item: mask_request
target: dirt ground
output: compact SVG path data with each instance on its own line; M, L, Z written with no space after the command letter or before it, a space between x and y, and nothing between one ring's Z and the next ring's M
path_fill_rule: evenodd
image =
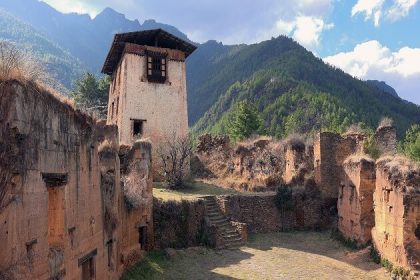
M200 247L174 251L169 261L165 259L157 263L152 263L151 267L157 268L146 279L194 279L199 280L204 279L284 279L389 279L389 275L384 268L372 262L369 257L369 249L358 251L351 251L338 242L330 238L329 233L309 232L292 232L288 233L282 233L262 234L251 236L247 245L239 249L216 251ZM142 277L136 277L134 273L124 279L145 279Z

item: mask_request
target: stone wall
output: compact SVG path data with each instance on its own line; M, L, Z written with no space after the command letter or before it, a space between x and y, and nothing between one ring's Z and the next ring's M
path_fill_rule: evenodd
M286 184L303 184L305 180L305 175L313 171L313 147L305 147L305 143L293 144L288 142L285 146L285 150L284 154L285 158L285 169L283 175L283 179Z
M338 134L327 132L322 132L316 137L314 144L314 168L316 184L320 187L321 193L324 200L335 199L338 197L338 188L340 185L341 178L343 178L343 163L346 158L360 149L360 143L356 138L351 135L342 137Z
M0 265L2 270L9 271L19 279L48 279L52 277L71 279L80 279L83 262L88 258L94 259L97 279L106 279L108 271L104 246L101 192L98 152L98 144L95 138L95 124L91 118L75 110L35 85L25 85L15 82L4 82L0 88L0 103L4 105L4 99L8 98L8 108L1 112L1 132L12 136L12 142L5 143L18 153L13 160L19 162L7 187L8 193L5 199L9 201L0 213Z
M238 144L231 144L228 137L213 137L210 135L204 135L200 137L195 159L193 160L191 165L194 175L213 182L214 184L229 188L233 188L242 191L273 191L282 181L282 174L284 170L284 149L280 141L276 141L271 139L262 138Z
M339 192L339 197L337 202L338 216L338 228L345 238L356 241L358 244L363 245L371 241L371 231L374 225L373 198L373 193L375 189L375 163L371 159L355 156L347 159L344 163L344 177Z
M282 214L277 207L275 203L275 195L241 196L237 195L227 196L217 196L217 202L222 212L231 220L247 224L249 233L266 233L294 229L319 229L321 225L321 205L316 197L312 197L306 194L294 194L294 201L295 205L293 211L287 211Z
M387 259L395 265L413 269L420 270L420 172L416 166L408 164L406 160L400 158L387 157L377 160L376 182L376 186L374 194L375 226L372 231L372 236L374 245L383 258Z
M126 267L140 258L142 254L131 254L133 250L140 253L153 246L152 191L150 144L141 142L121 149L126 152L120 167L118 135L117 127L96 121L35 84L26 84L10 81L0 85L0 194L0 272L13 278L22 279L81 279L83 271L99 279L117 279ZM129 208L125 202L127 196L134 197L135 207ZM142 234L149 247L140 247ZM139 227L148 226L146 231L141 233Z
M155 246L162 249L170 247L173 248L181 248L193 246L204 245L208 243L209 234L207 230L205 218L205 208L203 200L185 201L166 201L154 199L154 232Z
M121 206L121 213L120 218L123 237L121 247L121 262L125 268L133 264L141 258L145 251L153 248L154 239L153 236L153 204L152 185L153 181L152 177L151 158L151 146L150 142L138 140L133 145L120 150L121 168L121 185L124 196L124 201Z
M382 153L391 154L395 154L397 150L397 143L396 128L392 126L384 126L382 127L378 127L378 128L375 133L374 138L376 144Z

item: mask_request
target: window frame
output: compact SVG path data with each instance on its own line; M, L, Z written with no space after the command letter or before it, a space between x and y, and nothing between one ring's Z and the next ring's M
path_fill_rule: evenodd
M165 83L167 79L168 75L167 67L168 65L167 54L165 53L155 52L151 51L147 51L146 56L146 73L148 81L154 83Z

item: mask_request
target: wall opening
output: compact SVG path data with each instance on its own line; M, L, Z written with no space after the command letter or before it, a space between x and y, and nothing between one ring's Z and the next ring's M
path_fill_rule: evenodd
M108 267L111 268L112 268L112 258L113 244L113 240L111 239L106 243L107 249L108 263Z
M420 240L420 222L419 225L418 223L415 231L415 235L418 240Z
M132 122L133 122L132 127L132 133L133 137L141 137L143 135L144 131L144 123L146 122L145 120L141 120L133 119Z
M141 226L138 228L139 236L139 242L142 250L145 250L147 245L147 226Z
M88 254L78 260L78 264L81 269L81 280L90 280L95 279L96 272L95 261L95 257L97 254L97 249L95 249Z

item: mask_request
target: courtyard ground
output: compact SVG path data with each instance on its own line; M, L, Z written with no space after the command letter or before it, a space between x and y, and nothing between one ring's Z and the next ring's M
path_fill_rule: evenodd
M389 279L389 275L386 270L370 260L368 249L357 251L349 250L337 241L330 238L329 232L291 232L287 233L280 233L260 234L251 236L247 245L235 250L223 250L219 251L198 247L181 250L173 250L170 259L162 252L152 252L142 261L123 275L123 280L133 279L192 279L196 280L213 279L256 279L260 280L267 279Z

